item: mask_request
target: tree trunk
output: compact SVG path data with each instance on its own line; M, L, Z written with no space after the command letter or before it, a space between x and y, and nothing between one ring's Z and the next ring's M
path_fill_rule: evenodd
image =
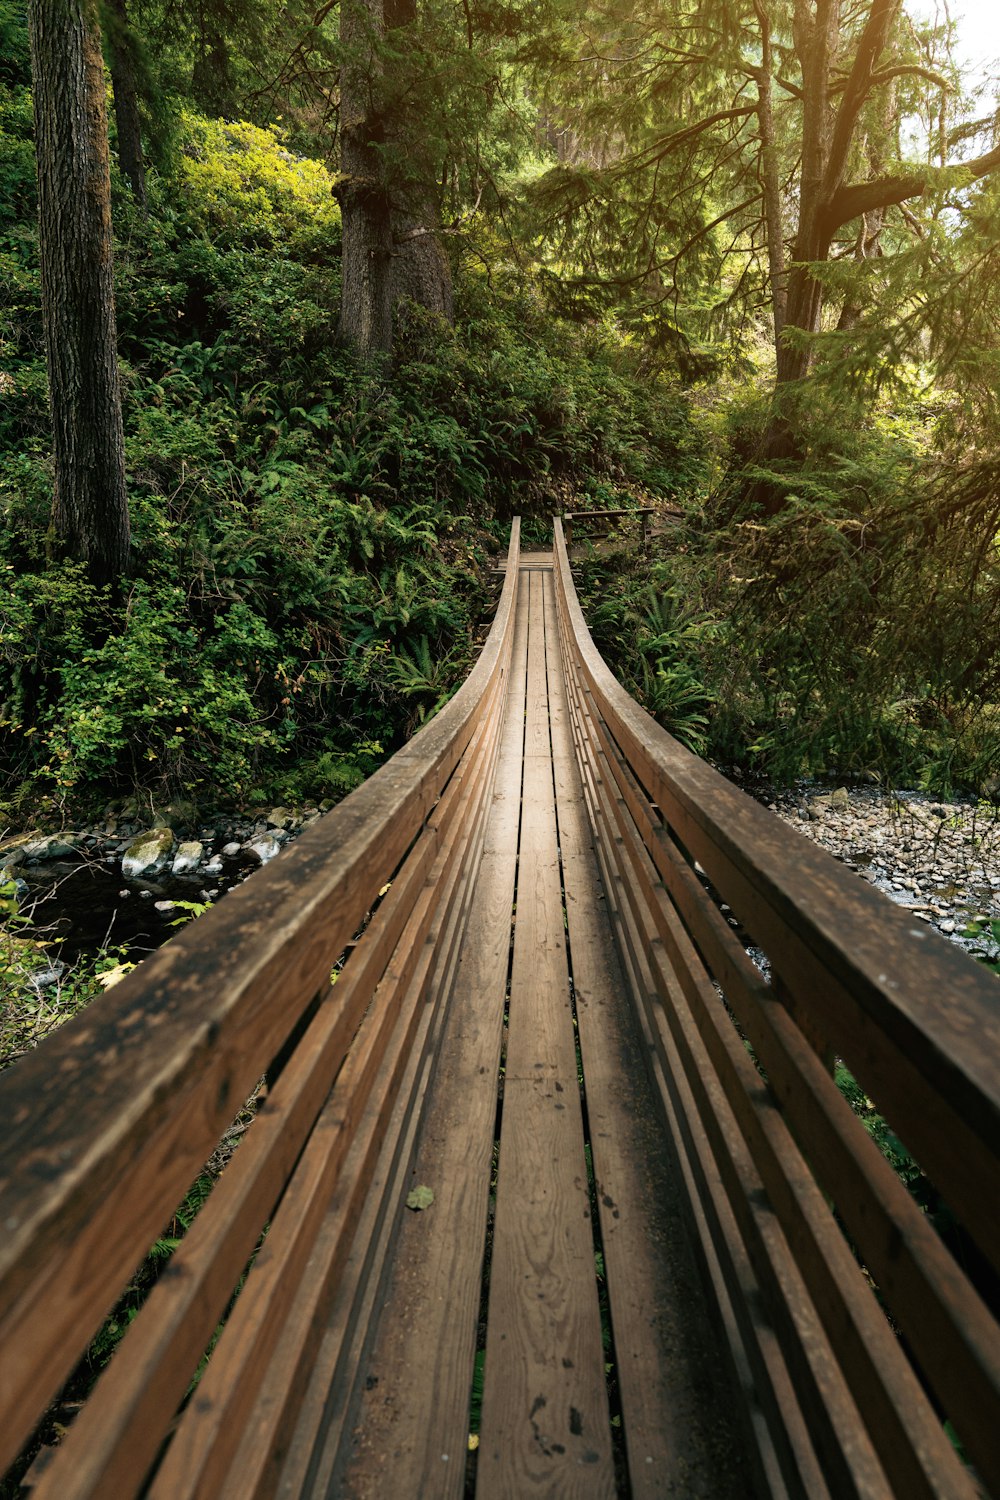
M342 213L342 295L339 333L365 357L390 351L392 342L392 292L391 287L392 217L377 148L384 138L383 125L377 111L382 81L379 48L384 32L382 0L341 0L341 40L344 56L340 79L341 176L337 191Z
M365 356L392 351L394 307L404 298L453 321L453 303L450 265L439 238L440 216L433 163L419 159L420 122L397 110L389 99L379 50L386 33L415 23L416 0L342 0L341 39L344 55L341 77L341 178L337 190L342 212L342 293L340 333ZM378 149L405 130L410 166L408 180L387 184Z
M29 0L39 200L39 229L43 308L54 441L55 476L53 525L72 556L87 562L92 579L103 584L126 571L130 542L114 304L109 165L104 73L96 0Z
M422 134L419 121L399 121L396 128L406 131L410 158L416 168L392 193L392 231L391 302L393 307L406 298L453 323L454 316L452 278L449 261L439 238L440 211L434 162L419 147ZM387 32L414 25L417 18L417 0L384 0L384 19ZM414 158L413 139L418 143Z
M105 0L108 19L107 31L117 136L119 167L129 183L136 202L145 210L147 203L144 160L141 139L135 59L135 36L129 25L125 0Z
M773 108L773 54L770 17L760 0L753 0L761 36L761 65L755 72L758 100L757 111L760 142L760 175L763 193L775 344L779 348L786 319L787 292L786 287L784 232Z

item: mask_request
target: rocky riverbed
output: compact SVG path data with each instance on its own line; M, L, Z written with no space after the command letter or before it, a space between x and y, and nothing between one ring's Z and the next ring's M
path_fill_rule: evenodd
M986 801L945 801L914 791L888 791L878 786L840 787L803 784L785 793L755 789L756 797L801 834L819 844L896 903L975 955L996 962L1000 957L1000 944L991 923L1000 921L1000 808Z
M201 816L193 805L178 801L155 815L130 802L108 807L99 823L61 833L0 840L0 877L32 924L23 932L40 938L52 960L30 976L33 989L54 983L80 958L108 948L136 960L159 945L175 926L266 863L333 804L327 802L296 809L276 807ZM787 792L754 786L754 795L803 836L814 840L901 906L977 956L1000 961L1000 893L1000 809L986 802L941 801L915 792L890 792L876 786L840 787L803 784Z
M161 944L173 925L214 900L280 853L283 846L333 805L328 802L297 809L283 807L261 808L242 815L220 813L201 817L189 803L170 804L163 812L144 814L135 802L109 808L99 823L49 835L7 836L0 844L0 880L28 920L20 930L43 941L52 954L50 969L33 974L33 987L56 981L81 954L91 955L100 948L122 949L134 960Z

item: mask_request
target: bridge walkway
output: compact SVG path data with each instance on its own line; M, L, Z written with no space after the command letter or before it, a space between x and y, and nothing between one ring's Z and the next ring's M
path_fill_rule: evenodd
M743 1493L733 1403L688 1243L679 1183L663 1153L654 1102L604 899L574 743L549 554L522 554L503 736L481 864L411 1181L434 1191L433 1208L403 1216L391 1277L332 1494L462 1496L469 1468L477 1496L545 1494L611 1496L628 1481L634 1496L674 1493L714 1500ZM474 1375L482 1395L470 1457L470 1396ZM338 1430L324 1460L336 1469Z
M685 1496L685 1500L1000 1500L1000 1014L994 977L797 834L665 733L612 676L585 628L558 519L552 553L520 553L516 519L496 619L473 670L451 701L376 773L271 863L0 1077L0 1470L12 1464L32 1500L430 1500ZM843 1073L906 1145L919 1196L898 1175L842 1093ZM128 1328L80 1409L50 1414L112 1323ZM228 1162L166 1261L161 1240L222 1143ZM265 1077L267 1094L234 1150L233 1117ZM140 1300L134 1273L155 1263L162 1270ZM765 973L745 952L744 934L767 960Z

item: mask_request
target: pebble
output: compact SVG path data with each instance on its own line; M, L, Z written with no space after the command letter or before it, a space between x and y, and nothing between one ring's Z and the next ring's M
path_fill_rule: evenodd
M829 851L912 915L968 950L985 944L991 953L989 934L972 940L964 936L969 923L1000 919L1000 812L973 801L943 803L914 791L889 792L875 786L829 789L801 786L787 793L766 789L759 798L791 826Z

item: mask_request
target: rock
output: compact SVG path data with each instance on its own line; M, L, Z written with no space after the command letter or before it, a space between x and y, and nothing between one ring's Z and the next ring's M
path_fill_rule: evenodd
M213 876L223 874L223 864L220 856L216 854L202 866L201 873Z
M172 874L176 876L190 873L198 868L204 853L204 847L201 842L194 840L181 843L174 856L171 868Z
M14 869L23 863L26 857L24 847L16 847L5 851L2 856L2 861L3 867L10 870Z
M76 852L76 843L69 841L69 837L59 836L50 836L29 842L24 848L24 856L30 863L42 862L64 858Z
M239 842L229 842L223 846L221 853L225 857L234 857L240 854L242 846Z
M132 840L122 858L122 873L125 878L135 880L148 876L154 876L162 872L169 862L174 846L173 831L164 825L141 834Z
M156 901L153 907L158 911L164 914L172 913L175 909L175 903L168 899Z
M198 820L198 808L193 801L183 798L176 798L168 805L166 812L172 826L177 830L191 828L195 826Z
M258 834L246 846L246 852L255 858L262 865L270 861L280 852L281 846L277 839L267 834Z
M268 828L287 829L296 821L295 816L288 808L281 806L270 809L267 815L266 821Z
M0 869L0 887L12 886L13 888L3 899L13 898L18 907L22 906L30 894L29 886L17 873L16 869L8 864Z
M31 987L37 990L57 984L66 970L66 965L58 960L54 960L46 968L36 971L28 976L28 982Z
M847 808L849 805L849 794L846 787L837 787L830 796L829 802L832 808Z
M949 919L939 923L941 932L947 935L951 935L956 930L956 924L953 920Z

